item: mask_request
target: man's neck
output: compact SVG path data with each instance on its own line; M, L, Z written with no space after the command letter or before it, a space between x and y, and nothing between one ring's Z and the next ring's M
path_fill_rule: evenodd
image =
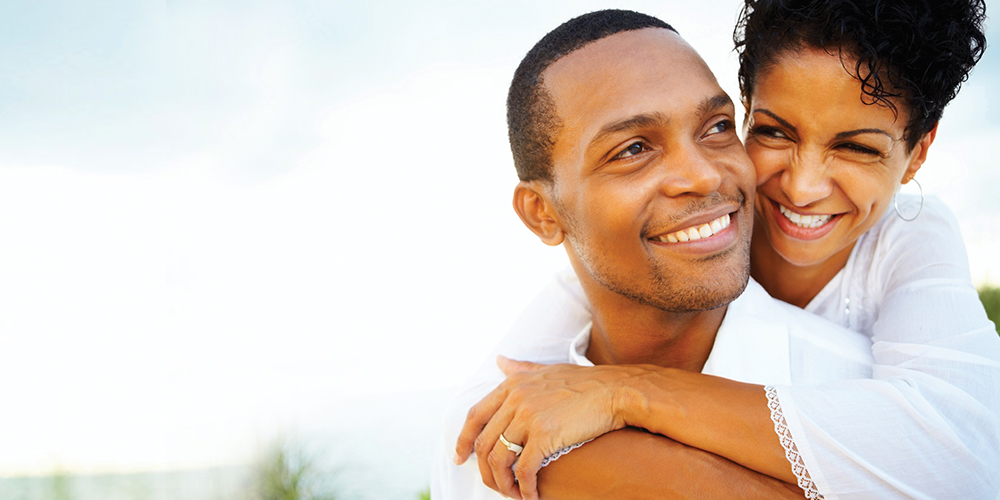
M639 303L618 293L609 290L591 279L581 278L581 283L592 305L593 323L587 357L595 364L651 364L697 372L701 371L712 349L717 331L726 313L727 306L705 311L678 313L665 311L651 305Z

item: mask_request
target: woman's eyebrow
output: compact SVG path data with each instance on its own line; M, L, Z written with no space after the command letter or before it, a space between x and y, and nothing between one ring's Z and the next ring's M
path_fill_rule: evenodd
M893 136L886 131L882 129L870 128L865 129L860 129L849 131L841 132L836 134L834 138L836 140L844 139L852 137L863 134L873 133L885 135L892 140L896 140Z
M759 109L754 109L752 113L761 113L766 115L773 119L786 128L790 129L793 132L797 132L797 129L788 122L774 113L766 109L758 108Z
M863 134L874 133L884 135L888 137L892 140L897 140L890 133L885 130L876 128L867 128L841 132L840 132L835 135L834 140L841 140ZM766 115L778 122L783 126L789 129L793 132L797 132L797 129L788 122L767 109L760 108L753 110L753 113L761 113Z

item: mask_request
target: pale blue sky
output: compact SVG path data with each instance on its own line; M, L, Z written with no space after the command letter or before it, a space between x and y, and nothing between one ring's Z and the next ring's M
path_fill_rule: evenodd
M516 181L506 141L504 105L507 84L519 59L541 35L574 15L610 5L597 1L411 2L332 2L303 1L9 2L0 5L0 283L0 379L0 400L25 412L5 413L0 430L0 473L58 466L80 469L142 468L231 461L247 454L246 436L271 430L309 412L313 403L353 395L454 386L480 362L518 312L566 257L536 241L510 210L510 192ZM1000 146L1000 53L991 50L948 112L920 181L952 206L964 227L975 279L1000 281L993 255L1000 244L1000 177L995 166ZM633 0L614 4L660 16L675 26L704 57L735 100L735 64L730 39L737 3Z

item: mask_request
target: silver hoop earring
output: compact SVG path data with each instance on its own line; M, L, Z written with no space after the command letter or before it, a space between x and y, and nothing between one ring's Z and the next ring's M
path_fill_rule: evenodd
M896 194L898 194L899 188L898 186L895 195L894 193L893 205L897 215L903 220L909 222L915 220L919 215L921 213L924 202L924 195L920 183L914 178L912 178L911 181L916 183L919 189L920 193L920 204L917 213L911 218L907 218L902 215L899 210L896 198Z

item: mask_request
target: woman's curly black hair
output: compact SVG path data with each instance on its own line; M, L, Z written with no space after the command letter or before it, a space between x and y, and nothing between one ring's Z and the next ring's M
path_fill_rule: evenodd
M757 77L787 51L810 47L857 58L855 68L847 68L861 83L861 100L867 104L882 104L897 112L889 98L900 97L908 106L910 115L904 135L909 150L940 121L944 108L956 95L969 73L982 56L986 46L983 24L985 17L985 0L745 0L733 35L740 62L739 79L743 103L748 113Z

